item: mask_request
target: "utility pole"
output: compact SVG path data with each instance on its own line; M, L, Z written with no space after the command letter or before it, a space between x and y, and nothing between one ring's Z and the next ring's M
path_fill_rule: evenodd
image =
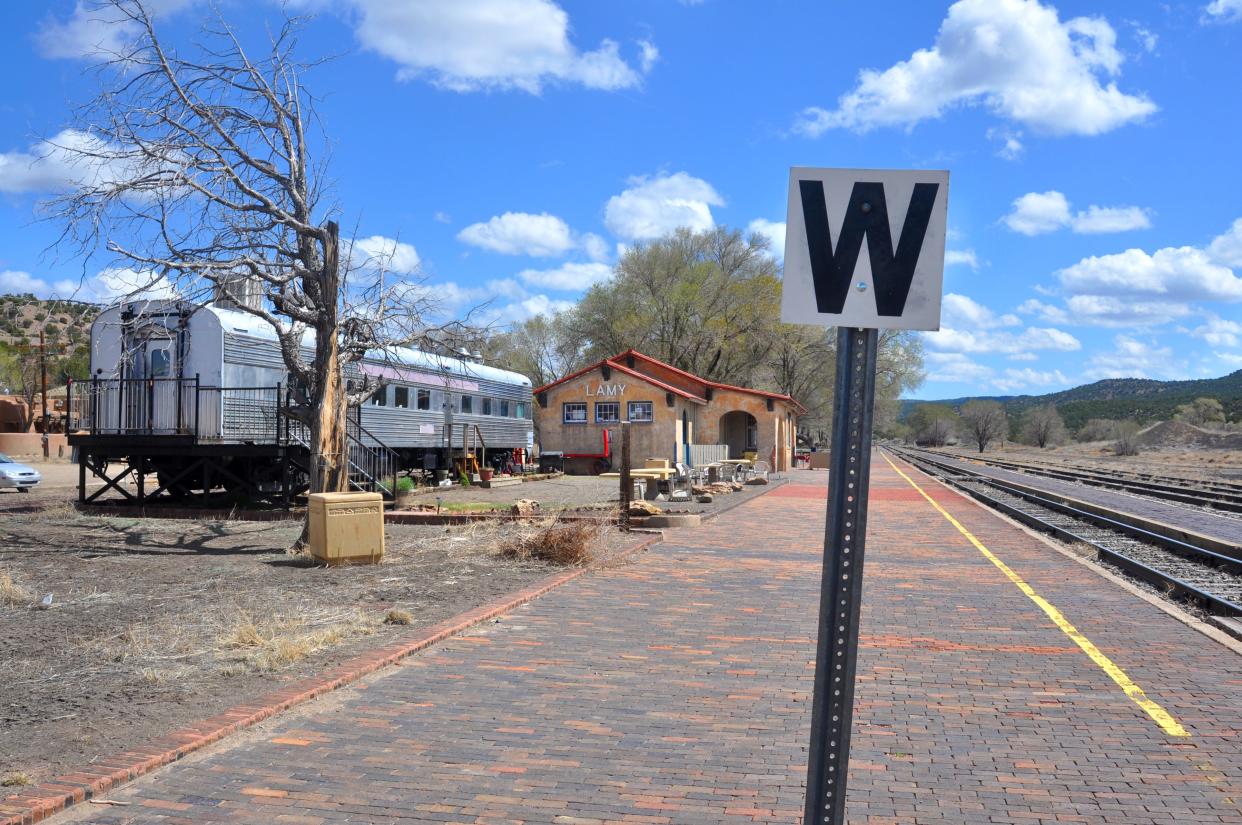
M47 375L46 343L44 330L40 329L39 335L42 409L42 452L45 459L49 459L49 421Z

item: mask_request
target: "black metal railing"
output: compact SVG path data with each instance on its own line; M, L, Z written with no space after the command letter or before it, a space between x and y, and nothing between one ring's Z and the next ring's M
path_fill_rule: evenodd
M68 394L68 432L123 436L160 435L190 436L194 441L277 443L280 435L279 419L282 390L280 385L264 387L224 387L204 385L199 376L191 378L90 379L70 382Z

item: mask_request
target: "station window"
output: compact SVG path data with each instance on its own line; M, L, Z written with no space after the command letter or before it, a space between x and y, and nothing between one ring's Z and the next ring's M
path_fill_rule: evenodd
M492 415L493 403L492 399L488 398L482 398L482 415Z
M461 412L465 414L473 414L473 397L469 395L463 395L461 398Z
M404 409L408 409L409 405L409 387L398 386L394 388L394 407Z
M587 421L587 404L584 402L570 402L563 404L563 423L570 424L585 424Z
M618 423L620 420L620 406L619 402L595 402L595 423Z
M628 415L629 421L636 423L651 423L653 420L653 402L649 401L632 401L628 403Z
M514 417L520 419L526 418L526 414L525 405L521 402L515 402L514 407Z
M499 400L499 417L510 417L510 402L507 400Z
M418 389L416 393L416 405L418 410L430 410L431 406L431 395L430 390Z
M387 402L388 386L382 386L377 390L375 391L371 398L371 404L375 406L387 406Z

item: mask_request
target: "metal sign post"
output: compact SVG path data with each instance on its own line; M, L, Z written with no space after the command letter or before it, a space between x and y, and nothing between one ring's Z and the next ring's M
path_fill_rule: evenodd
M793 168L790 175L782 307L782 321L837 327L838 336L827 520L825 536L804 825L844 825L846 793L860 615L875 384L879 329L938 329L947 216L948 172L936 171Z
M845 806L864 556L878 330L841 327L838 332L830 480L822 578L804 825L844 824Z

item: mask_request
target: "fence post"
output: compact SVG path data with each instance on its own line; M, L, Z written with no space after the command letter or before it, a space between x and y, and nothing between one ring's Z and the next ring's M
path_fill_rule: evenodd
M200 392L201 394L200 377L200 373L195 373L195 380L194 429L193 436L196 443L199 439L200 435L199 430L199 412L201 407Z
M622 435L621 439L620 498L621 502L620 527L623 531L630 531L630 506L633 490L633 483L631 478L630 447L630 424L628 420L621 423Z
M282 383L278 382L276 386L274 408L273 431L272 436L274 441L279 442L280 412L280 408L282 388Z
M91 435L97 435L98 429L97 411L96 409L98 393L98 378L92 375L91 382L91 386L89 398L89 416Z
M183 399L183 380L179 375L176 380L176 391L175 431L179 436L182 432L183 428L183 417L182 413Z

